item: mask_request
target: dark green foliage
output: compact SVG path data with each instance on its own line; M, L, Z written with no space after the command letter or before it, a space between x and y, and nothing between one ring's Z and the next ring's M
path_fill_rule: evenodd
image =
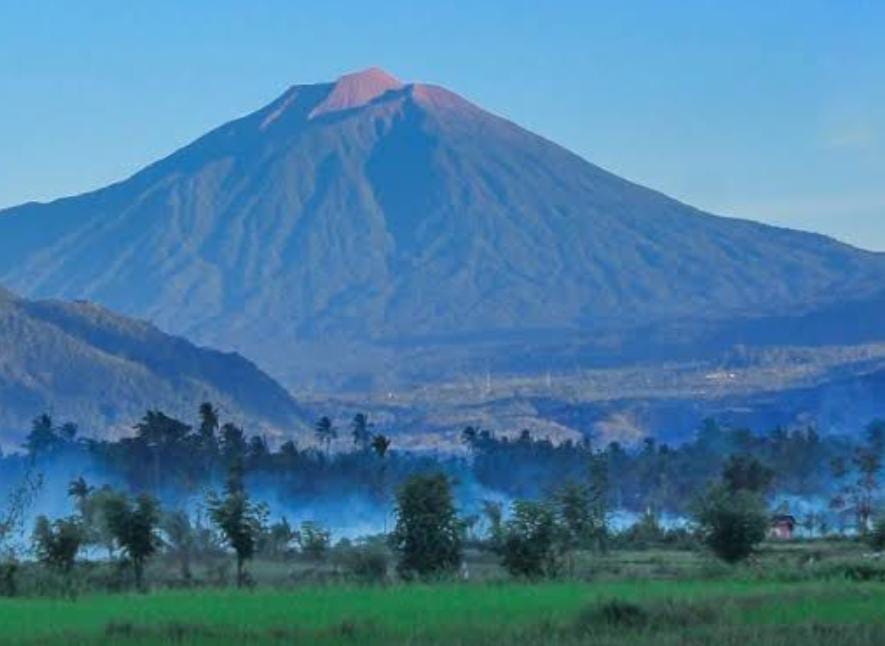
M223 497L213 493L209 494L208 505L210 518L222 533L226 542L235 551L237 564L237 587L243 587L248 581L245 566L246 561L251 560L255 553L258 539L263 534L266 517L266 508L251 501L244 487L242 479L242 466L234 465L230 470Z
M774 479L774 471L763 464L755 458L745 454L740 455L734 455L730 457L723 468L722 478L727 488L733 492L744 490L760 494L764 494L769 490Z
M595 604L582 612L575 623L578 633L585 636L601 633L613 632L620 634L624 631L641 631L646 634L653 635L659 631L677 629L686 629L714 623L721 615L720 608L713 603L680 601L672 601L641 604L618 599L614 599Z
M433 474L420 474L411 476L397 492L396 505L396 526L391 537L392 544L398 556L397 570L403 578L421 577L450 573L457 569L462 559L462 526L457 516L448 476L441 473Z
M35 555L40 562L52 569L62 574L68 575L73 568L78 554L85 540L85 533L79 518L73 517L58 519L51 521L45 516L40 515L36 520L32 538Z
M157 534L157 528L160 517L160 508L158 502L152 497L146 494L141 494L133 501L126 495L121 493L106 497L104 504L104 516L109 530L131 564L134 572L136 586L140 591L145 589L143 572L146 560L156 552L161 542Z
M19 567L18 563L13 560L7 559L0 562L0 597L16 597L18 590L17 579L17 575Z
M694 514L701 531L704 543L720 558L728 563L736 563L745 559L751 555L757 546L766 536L769 525L769 516L763 501L758 494L745 490L734 491L720 483L709 488L708 492L699 500Z
M531 578L538 578L546 576L555 576L559 571L562 552L561 534L557 521L555 509L547 503L527 501L516 501L513 506L511 518L505 524L500 552L502 564L512 576Z
M382 583L387 580L391 559L391 555L383 537L373 537L358 540L355 544L345 538L334 546L334 561L341 565L347 573L357 580L363 583Z

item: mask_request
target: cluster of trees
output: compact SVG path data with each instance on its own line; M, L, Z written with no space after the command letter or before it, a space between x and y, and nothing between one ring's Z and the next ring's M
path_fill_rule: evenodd
M500 437L472 426L462 432L467 456L443 458L392 451L389 437L376 432L367 415L357 414L350 423L351 452L331 452L340 431L329 417L319 419L314 429L318 447L299 448L290 440L273 450L261 436L248 436L238 426L221 422L214 406L203 404L195 426L151 410L135 425L133 435L113 442L82 438L73 424L56 425L47 415L36 418L25 444L26 453L2 457L2 475L19 480L0 516L0 550L23 525L27 510L43 484L40 472L71 458L109 475L121 486L92 488L82 477L71 482L68 491L77 513L59 519L38 518L32 533L33 554L52 571L68 576L83 548L102 549L129 568L136 587L143 588L145 563L160 549L175 556L187 581L195 553L227 550L235 555L237 585L249 585L248 563L258 552L277 557L297 549L309 558L321 560L330 549L330 533L312 521L295 530L284 518L271 524L268 507L251 499L249 490L273 491L280 497L309 504L312 497L358 491L386 509L394 492L396 521L388 545L398 556L397 571L404 579L450 573L461 565L463 545L481 518L488 530L481 544L499 556L501 564L514 576L534 578L573 570L576 551L605 550L613 543L607 520L610 509L642 511L642 520L616 540L661 541L668 535L657 522L663 511L692 515L696 529L692 536L729 563L745 559L768 532L770 516L766 501L772 492L829 498L831 512L853 519L853 526L876 546L885 543L885 524L874 522L885 441L885 422L872 423L859 440L820 436L811 429L789 432L780 429L761 435L705 422L694 441L673 448L649 439L631 450L616 443L597 448L590 442L556 444L524 432L515 438ZM493 501L482 501L481 514L459 517L453 481L475 482L515 499L508 510ZM353 569L369 573L386 569L378 552L352 553ZM0 553L0 593L14 581L14 559ZM207 515L195 518L182 510L179 501L201 499Z
M779 427L765 434L756 434L748 429L728 429L708 419L702 425L693 440L676 447L648 438L632 449L615 442L595 450L591 441L554 444L548 440L533 438L527 430L515 438L501 437L473 427L465 429L462 438L472 457L472 472L481 484L515 497L532 497L555 488L565 479L579 477L592 453L600 452L612 477L609 504L615 508L639 512L688 514L691 510L696 492L718 477L731 455L749 456L772 470L770 490L782 495L832 499L831 509L846 518L853 516L857 527L869 525L882 462L885 421L874 421L860 439L853 439L843 436L821 436L812 428L789 431Z
M74 457L125 483L131 491L148 491L166 500L190 494L223 482L232 464L242 464L244 479L285 499L310 501L335 493L359 493L384 506L393 490L411 474L439 469L462 481L470 480L512 498L538 499L559 487L563 481L581 479L591 458L598 454L611 475L608 506L636 512L688 514L696 492L718 476L730 454L749 455L773 470L771 489L779 494L831 499L830 512L866 528L871 522L885 435L885 421L873 422L859 441L842 436L821 436L812 429L787 431L781 428L759 435L745 429L729 429L707 420L692 441L673 447L650 438L631 448L615 442L596 447L591 441L554 443L524 431L513 439L470 426L461 435L468 457L437 457L392 451L390 437L376 432L367 415L359 413L349 422L350 451L331 451L331 446L341 433L333 420L323 416L314 427L318 447L299 448L291 439L272 449L261 435L249 436L235 424L221 423L217 410L204 403L193 426L156 411L149 411L134 427L134 435L111 442L81 437L73 424L56 425L45 415L36 419L25 444L27 457L12 455L1 459L6 473L23 472L25 463L42 462L46 471L52 471L52 462Z

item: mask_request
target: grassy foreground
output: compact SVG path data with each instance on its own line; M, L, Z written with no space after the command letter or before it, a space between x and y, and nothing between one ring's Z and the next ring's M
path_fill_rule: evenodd
M557 644L568 643L621 644L643 643L668 644L860 644L885 643L885 584L813 581L792 583L718 580L714 581L576 582L418 585L381 587L317 586L284 591L266 590L243 592L224 590L160 591L146 595L96 595L69 602L57 599L0 600L0 643L68 644L203 643L454 644Z

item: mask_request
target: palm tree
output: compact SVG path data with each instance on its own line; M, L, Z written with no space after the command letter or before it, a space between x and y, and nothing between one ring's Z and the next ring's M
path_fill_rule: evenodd
M356 413L351 424L353 441L357 449L364 451L368 448L372 440L372 435L371 430L374 425L369 422L368 417L365 413Z
M391 444L391 440L383 434L378 434L372 438L371 446L374 451L380 458L384 458Z
M87 505L87 501L94 488L88 485L82 475L69 483L67 492L69 497L74 499L77 508L85 520L88 512Z
M337 430L333 425L332 420L326 416L322 416L315 425L315 434L319 442L324 445L327 455L330 454L331 442L337 438Z

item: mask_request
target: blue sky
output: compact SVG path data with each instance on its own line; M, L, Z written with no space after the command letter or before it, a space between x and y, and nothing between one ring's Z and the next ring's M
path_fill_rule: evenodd
M404 0L377 2L236 2L223 0L179 2L42 1L28 3L0 0L0 206L82 192L124 177L227 120L262 106L293 83L330 80L347 71L378 65L404 80L436 82L569 148L601 166L707 210L823 232L866 248L885 249L885 2L859 0L619 2L411 2Z

